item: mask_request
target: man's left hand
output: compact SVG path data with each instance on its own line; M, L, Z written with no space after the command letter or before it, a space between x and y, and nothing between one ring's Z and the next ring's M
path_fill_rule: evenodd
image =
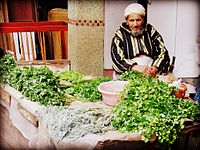
M154 66L149 66L151 67L146 67L143 73L152 77L155 77L158 70L158 68Z

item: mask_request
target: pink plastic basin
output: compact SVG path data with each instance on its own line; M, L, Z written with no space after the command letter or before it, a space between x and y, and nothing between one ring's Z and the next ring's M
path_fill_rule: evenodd
M98 86L99 93L100 92L102 95L102 99L104 103L111 106L115 106L117 103L119 99L120 101L120 92L123 91L124 87L124 86L128 84L128 81L110 81L102 83Z

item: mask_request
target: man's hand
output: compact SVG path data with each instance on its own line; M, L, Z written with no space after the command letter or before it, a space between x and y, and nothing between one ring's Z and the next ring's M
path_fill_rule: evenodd
M138 71L146 75L153 77L155 77L158 70L157 67L153 66L139 65L135 65L133 66L132 66L131 70Z
M155 77L158 70L157 67L153 66L149 66L151 67L147 66L144 71L143 73L149 76L154 77Z

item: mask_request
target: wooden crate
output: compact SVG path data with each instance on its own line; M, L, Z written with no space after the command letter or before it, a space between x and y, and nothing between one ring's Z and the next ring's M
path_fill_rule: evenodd
M30 112L19 103L17 103L17 108L20 113L30 122L36 127L38 127L38 121L37 117Z
M0 87L0 100L2 101L9 106L10 106L11 102L11 95L5 91Z

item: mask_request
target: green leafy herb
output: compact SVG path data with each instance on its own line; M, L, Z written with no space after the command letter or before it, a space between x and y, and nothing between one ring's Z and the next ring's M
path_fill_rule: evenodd
M46 66L38 68L31 67L15 68L12 72L11 71L9 84L15 88L19 91L24 95L30 99L30 100L39 102L44 105L58 105L60 106L65 105L65 102L63 101L64 93L59 87L59 82L58 77L55 76L51 70L49 70Z
M109 81L112 79L108 77L98 77L82 83L74 84L69 88L66 89L66 92L70 95L72 95L80 99L82 99L88 101L96 101L101 99L102 98L100 92L99 94L98 88L99 84L103 82Z
M186 118L195 119L199 113L200 106L189 101L184 101L181 99L176 97L172 94L173 90L173 87L170 87L165 83L153 78L145 76L137 72L131 72L126 73L121 76L124 80L129 80L129 84L122 93L122 100L118 104L113 110L114 115L112 123L115 128L123 132L127 131L134 132L136 131L144 136L144 141L147 142L154 133L157 137L159 142L168 145L172 144L176 139L179 133L184 127L184 119Z
M79 73L75 71L64 71L59 74L59 79L67 81L73 84L75 83L79 83L84 81L84 79L83 75L82 75Z
M15 61L13 57L9 54L7 54L3 56L0 60L0 83L8 83L8 80L10 72L17 66Z

